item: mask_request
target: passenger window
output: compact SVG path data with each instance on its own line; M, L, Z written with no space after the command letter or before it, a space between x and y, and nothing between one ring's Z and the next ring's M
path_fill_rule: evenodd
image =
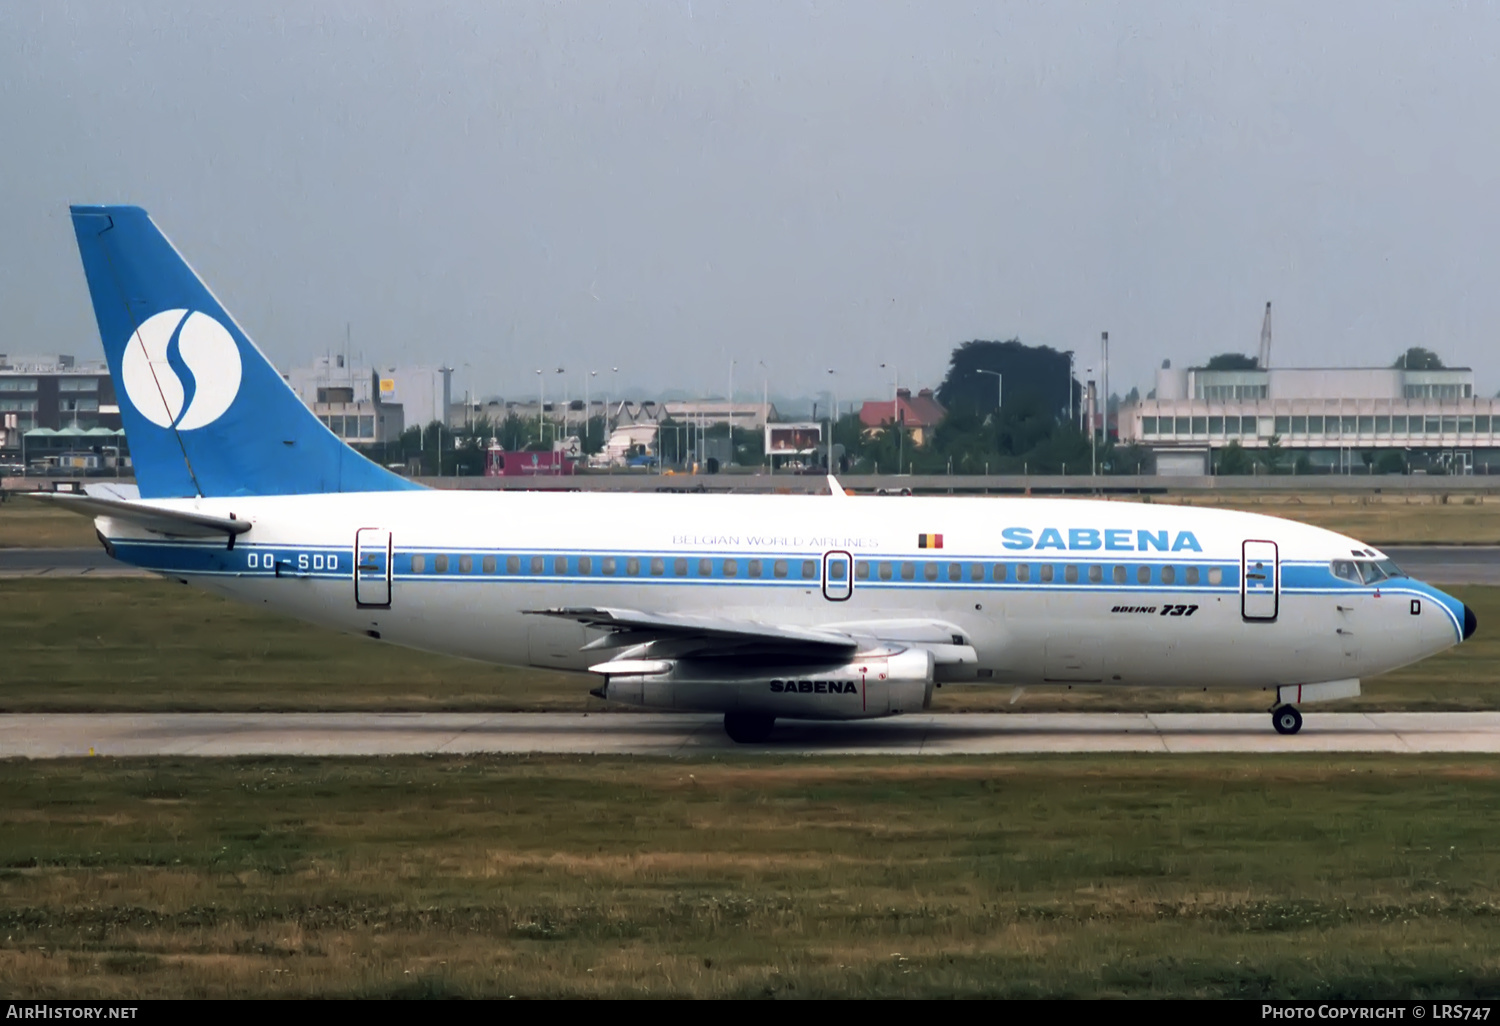
M472 572L472 557L469 555L461 555L459 558L459 572L467 574Z
M673 569L674 576L682 577L687 575L688 571L688 561L684 558L678 558L674 560Z
M1019 564L1016 569L1016 580L1021 583L1028 583L1031 578L1031 564Z
M1054 576L1054 567L1050 564L1043 564L1040 569L1040 575L1039 579L1041 583L1049 583L1053 582Z
M424 555L413 555L411 558L411 573L424 573L426 564Z
M665 563L663 558L652 558L650 562L650 572L652 576L662 576L665 572Z
M434 557L434 572L440 574L447 573L449 566L449 558L445 553Z
M927 581L937 581L939 574L939 564L932 562L927 562L924 566L924 576Z
M758 559L753 559L748 561L747 566L747 573L750 578L758 579L762 577L762 561Z
M1112 578L1114 583L1119 584L1124 584L1127 579L1127 572L1125 566L1117 565L1112 568Z
M701 577L713 577L713 563L712 559L700 559L698 562L698 575Z
M948 581L962 581L962 566L958 563L950 563L948 567Z
M828 565L828 580L840 582L845 581L847 574L847 563L840 559L831 561Z
M520 571L520 557L513 555L507 557L506 566L506 572L510 574L518 574Z
M1088 579L1090 583L1102 583L1103 577L1103 568L1098 565L1090 565L1088 569Z
M601 570L603 575L612 576L616 573L617 566L615 557L603 557L601 560Z
M1064 569L1064 578L1066 583L1077 583L1079 578L1078 568L1076 564L1067 564Z
M538 556L532 556L530 562L530 572L534 575L539 575L545 572L545 562L544 557Z
M566 557L554 557L553 562L553 573L557 575L566 575L568 571L568 561Z
M1198 567L1191 566L1185 569L1185 582L1188 586L1200 584L1200 572Z
M972 581L983 581L985 578L985 565L980 563L972 563L969 568L969 579ZM994 570L995 576L995 580L1002 581L1005 579L1005 566L1002 564L997 564Z
M738 566L737 560L731 559L725 559L723 563L723 574L726 578L737 576Z
M773 564L773 571L774 577L779 579L788 577L789 563L785 560L776 560Z
M878 564L878 576L880 580L887 581L892 580L892 563L883 561Z
M808 580L816 579L817 575L816 561L810 560L802 561L802 578Z
M1149 566L1143 566L1137 568L1137 581L1141 584L1147 584L1151 583L1151 571Z
M638 558L628 558L626 565L626 573L631 576L638 576L640 572L640 562Z
M861 560L856 563L856 568L855 575L857 580L868 580L870 573L870 565L868 561Z
M578 558L578 571L580 575L592 575L592 558L587 556L583 556Z
M483 573L488 574L492 574L496 573L497 567L497 561L495 556L491 555L482 556L481 568Z
M900 575L903 580L915 580L915 564L911 562L901 562Z
M1209 569L1207 577L1209 584L1216 586L1221 584L1223 579L1223 573L1221 568L1217 567L1213 567Z
M1176 577L1175 567L1169 565L1162 567L1160 572L1161 578L1161 583L1165 585L1171 585L1175 583Z

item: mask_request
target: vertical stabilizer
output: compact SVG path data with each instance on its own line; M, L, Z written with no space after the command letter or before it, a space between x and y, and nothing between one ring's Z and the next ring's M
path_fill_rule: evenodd
M89 290L119 404L141 494L144 498L386 491L420 487L368 461L337 438L305 406L141 208L128 206L73 206L71 212Z

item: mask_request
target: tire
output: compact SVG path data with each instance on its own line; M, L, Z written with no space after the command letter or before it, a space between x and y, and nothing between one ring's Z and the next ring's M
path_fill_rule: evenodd
M775 716L766 714L743 712L725 713L724 724L725 731L732 740L741 744L758 744L767 740L774 726Z
M1277 708L1272 711L1273 726L1277 733L1284 735L1295 735L1301 730L1303 719L1299 711L1294 706L1286 705Z

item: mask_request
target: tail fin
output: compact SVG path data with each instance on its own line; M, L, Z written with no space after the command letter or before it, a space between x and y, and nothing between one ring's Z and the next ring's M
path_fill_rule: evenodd
M389 491L421 487L368 461L337 438L304 405L141 208L125 206L73 206L71 212L84 269L143 498Z

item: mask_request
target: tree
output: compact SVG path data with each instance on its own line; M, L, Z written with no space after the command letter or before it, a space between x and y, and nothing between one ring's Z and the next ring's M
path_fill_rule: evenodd
M1393 362L1392 367L1396 369L1419 370L1435 370L1444 368L1444 364L1439 356L1424 347L1410 347Z
M1375 461L1374 472L1380 474L1403 474L1406 470L1406 461L1402 452L1392 449L1381 453Z
M1266 445L1257 451L1257 457L1267 473L1274 474L1279 471L1279 464L1286 453L1281 444L1281 435L1273 434L1267 441Z
M1209 370L1221 370L1230 371L1258 369L1258 358L1249 356L1239 353L1223 353L1210 358L1204 369Z
M1253 462L1248 452L1242 447L1238 441L1232 441L1220 451L1217 469L1217 473L1221 475L1242 475L1251 474L1253 467Z
M951 352L949 369L936 394L938 401L950 412L962 409L986 416L995 410L1000 397L1008 408L1013 398L1025 395L1040 398L1043 409L1055 418L1068 409L1070 388L1073 396L1072 406L1076 411L1081 401L1081 388L1071 375L1068 354L1045 346L1026 346L1017 339L1002 342L978 340L962 343ZM993 372L1001 373L1002 381L999 387Z

